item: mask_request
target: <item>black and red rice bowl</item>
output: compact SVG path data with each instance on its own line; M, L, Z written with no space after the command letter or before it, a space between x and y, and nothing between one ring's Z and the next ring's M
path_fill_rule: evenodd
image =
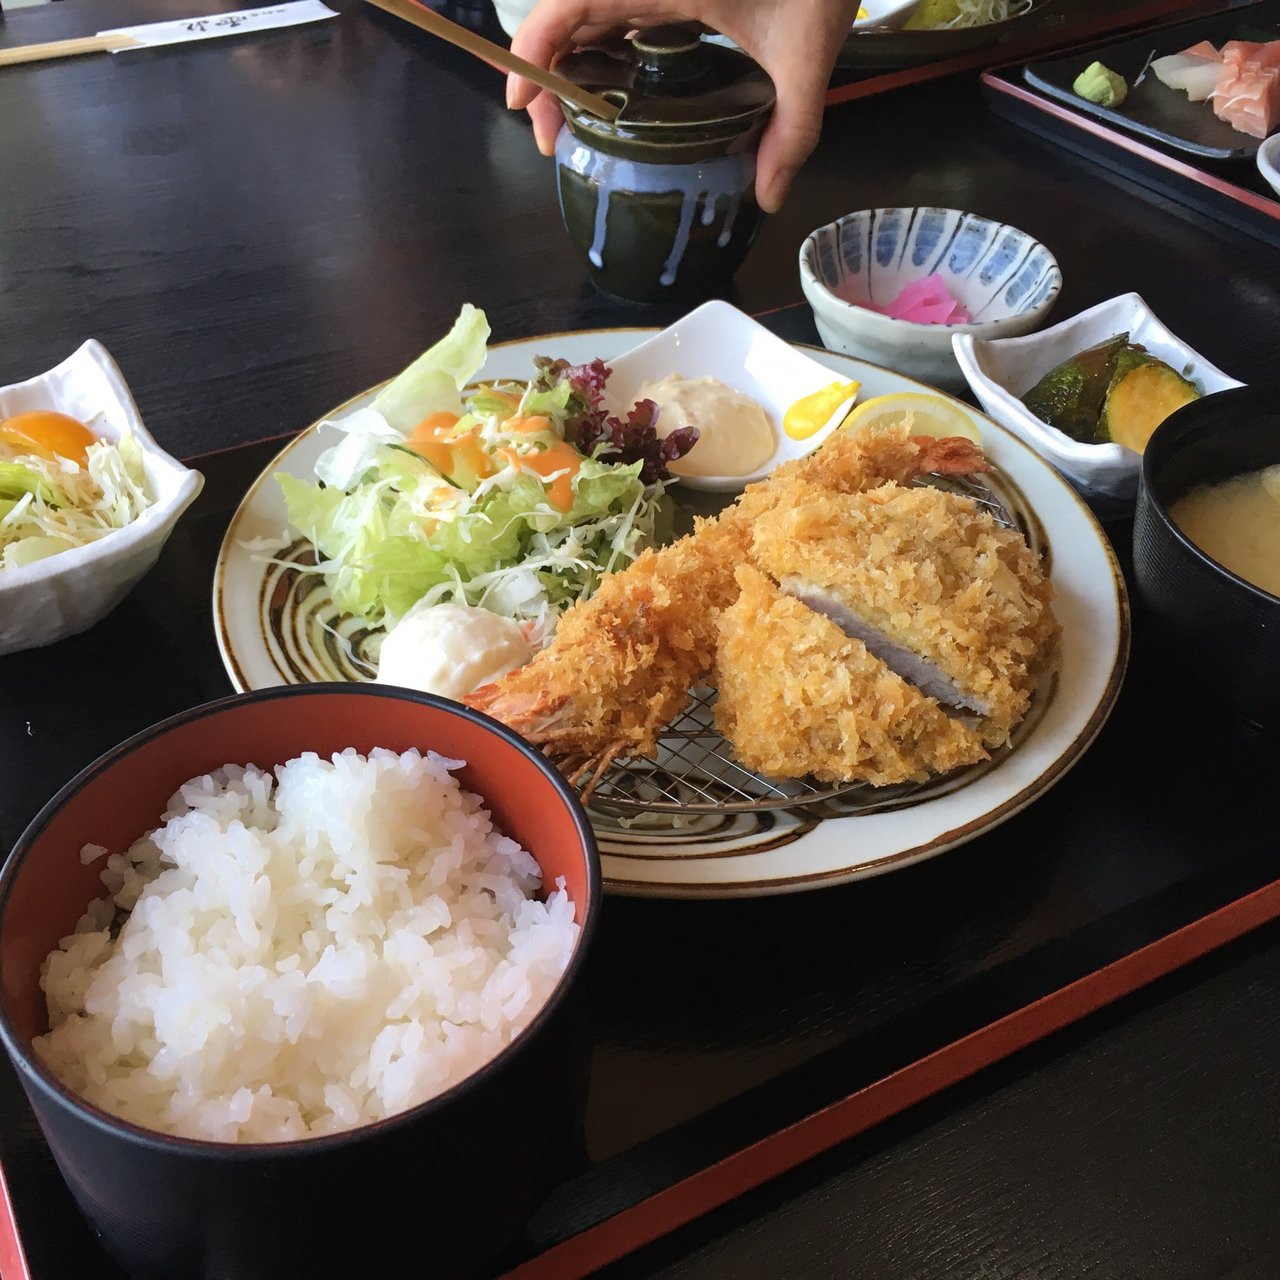
M533 1211L579 1151L587 1086L580 982L599 915L602 891L598 856L588 819L571 788L545 759L502 725L454 703L409 692L342 684L275 689L240 695L192 709L136 735L85 769L49 802L21 836L0 872L0 1032L45 1137L74 1197L109 1252L132 1276L148 1277L354 1276L401 1273L418 1277L463 1275L493 1263L518 1238ZM80 859L86 843L122 850L155 825L180 784L234 761L270 769L311 750L322 756L349 750L431 751L466 762L458 781L485 801L497 827L533 855L541 868L544 893L562 876L580 932L563 974L528 1024L497 1055L443 1092L405 1111L334 1133L282 1142L213 1142L142 1127L86 1101L56 1077L32 1043L49 1029L40 983L41 966L101 890L97 866Z

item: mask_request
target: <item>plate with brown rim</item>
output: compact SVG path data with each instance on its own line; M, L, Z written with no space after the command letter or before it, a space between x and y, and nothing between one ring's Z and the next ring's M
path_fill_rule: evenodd
M1012 743L983 764L901 789L776 787L767 780L732 784L733 761L713 751L699 787L687 788L680 773L681 745L706 734L707 691L702 691L652 764L637 761L606 777L590 805L608 890L641 897L712 898L776 894L853 881L910 865L965 843L1023 809L1050 788L1077 761L1105 723L1119 693L1130 645L1128 603L1122 576L1109 544L1088 508L1048 464L1008 432L961 401L954 402L978 427L994 471L979 494L1020 530L1048 566L1063 634L1060 668L1041 685ZM284 502L274 475L281 471L308 479L332 436L316 422L287 444L254 483L227 527L212 586L214 627L221 656L234 686L241 690L325 680L369 680L376 674L376 634L359 619L338 614L320 575L306 566L308 547L287 535ZM535 355L560 356L574 363L616 358L653 334L653 330L621 329L562 333L493 345L479 379L527 379ZM859 380L864 398L904 391L943 394L894 372L822 349L803 348L841 378ZM379 388L372 388L325 415L330 420L368 405ZM676 501L704 510L722 497L680 489Z
M1025 19L1045 10L1053 0L1014 0L1008 17L993 22L967 26L917 29L905 27L855 27L845 39L836 65L847 68L872 69L905 68L962 56L983 49L1007 43L1023 32Z

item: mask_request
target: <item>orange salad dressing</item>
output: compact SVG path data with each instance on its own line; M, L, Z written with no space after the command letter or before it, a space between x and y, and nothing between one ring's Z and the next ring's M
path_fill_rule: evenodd
M416 426L409 434L406 444L443 475L451 475L461 466L470 469L479 479L493 474L492 461L484 449L477 430L467 431L458 436L454 434L459 418L454 414L443 412L430 415Z
M551 422L540 414L514 417L505 421L503 427L506 431L531 434L546 433L553 437L546 450L521 454L513 448L500 448L495 452L505 461L518 468L532 472L547 481L547 498L560 512L569 512L574 500L572 483L583 459L576 449L555 437ZM409 433L405 444L443 475L450 476L463 466L481 479L495 474L493 460L485 451L477 429L455 435L459 418L452 413L440 412L428 416Z
M558 440L543 451L526 454L518 454L512 449L499 449L500 455L514 466L533 472L545 480L552 477L547 484L547 496L552 505L562 512L567 512L572 508L574 497L572 483L581 463L581 455L569 444Z

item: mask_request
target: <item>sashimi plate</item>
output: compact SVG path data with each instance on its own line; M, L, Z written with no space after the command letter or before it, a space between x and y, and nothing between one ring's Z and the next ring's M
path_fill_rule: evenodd
M1011 434L964 403L955 402L976 424L995 469L992 494L1049 568L1064 639L1060 668L1040 689L1012 745L984 764L913 788L798 795L794 800L765 780L755 780L765 804L657 805L647 810L612 802L607 774L590 807L608 889L623 895L672 898L719 898L784 893L852 881L910 865L970 841L1026 807L1065 774L1101 730L1118 696L1130 645L1128 606L1123 580L1110 546L1086 505L1051 467ZM305 546L273 554L262 548L281 544L287 521L276 472L311 479L316 460L329 442L315 423L286 445L251 487L229 525L216 566L213 590L214 627L224 666L239 691L331 679L372 679L374 666L360 657L369 634L358 621L338 614L319 575L278 561L305 559ZM621 329L562 333L491 346L479 379L529 377L535 355L561 356L573 363L616 358L652 335L654 330ZM939 393L904 376L854 358L804 347L841 378L862 382L861 399L904 391ZM673 493L680 504L705 513L725 500L679 487ZM376 387L325 415L332 419L368 405ZM688 718L697 734L698 706Z

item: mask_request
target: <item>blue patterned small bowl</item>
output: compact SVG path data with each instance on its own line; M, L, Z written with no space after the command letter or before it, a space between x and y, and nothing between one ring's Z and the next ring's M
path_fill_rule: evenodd
M1061 290L1062 277L1056 259L1046 247L1019 229L968 213L936 207L870 209L851 213L810 233L802 245L799 258L800 280L824 345L831 350L856 356L946 388L963 387L964 381L951 349L953 333L974 333L988 338L1026 334L1044 321ZM906 285L936 273L941 275L951 293L973 318L966 324L927 324L897 319L856 304L869 301L883 307L892 302Z

